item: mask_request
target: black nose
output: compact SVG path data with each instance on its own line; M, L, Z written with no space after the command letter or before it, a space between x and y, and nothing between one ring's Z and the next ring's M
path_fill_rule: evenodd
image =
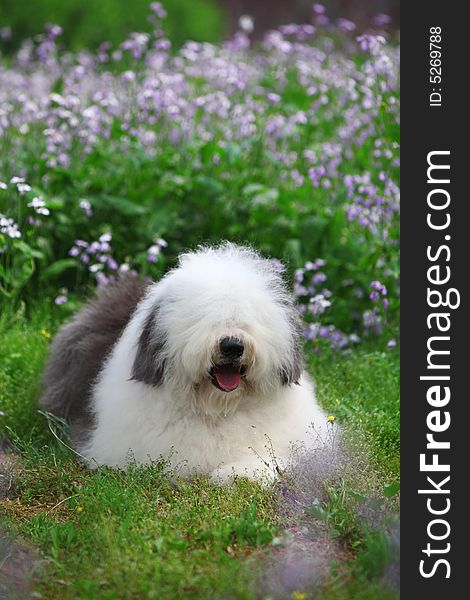
M240 339L230 337L226 337L221 340L219 345L221 354L224 358L229 359L235 359L241 357L244 351L244 346Z

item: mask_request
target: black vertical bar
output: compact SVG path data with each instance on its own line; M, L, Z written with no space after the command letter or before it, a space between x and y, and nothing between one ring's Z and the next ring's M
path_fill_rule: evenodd
M460 3L429 1L423 3L403 2L401 15L402 109L401 117L402 137L401 169L402 233L401 416L402 438L402 598L412 600L420 598L449 600L470 596L465 580L469 570L467 541L469 534L470 430L469 412L470 394L465 382L470 372L468 293L470 250L470 197L465 185L470 169L466 164L470 156L467 140L469 134L468 81L469 37L468 22L459 10ZM454 309L443 306L432 308L427 301L428 288L440 291L444 299L449 289L458 290L449 296L451 304L455 305L460 294L460 306ZM427 399L428 388L440 385L442 396L446 385L450 391L450 401L444 406L431 406ZM449 369L428 369L428 342L432 336L449 336L449 340L433 340L430 346L435 349L450 350L450 354L432 356L432 364L449 365ZM439 464L450 464L450 472L420 470L420 454L425 454L425 464L432 462L434 453ZM428 154L433 151L450 152L432 156L432 162L450 166L450 170L432 170L430 179L442 182L427 182ZM436 318L427 319L433 313L446 313L451 324L447 332L439 331ZM434 434L435 441L450 442L450 449L428 449L426 434ZM445 205L450 196L449 206L441 211L428 206L428 194L432 191L430 203ZM430 427L444 427L447 411L451 420L448 428L437 434ZM450 220L448 228L434 229L427 223L428 213L432 224L439 226ZM449 272L446 267L451 271L448 283L430 283L429 278L443 280ZM449 381L419 378L437 375L450 377ZM433 40L442 55L431 54ZM440 44L430 37L440 29ZM448 318L442 317L439 323L444 329ZM434 294L430 301L439 304L438 296ZM433 515L430 510L443 511L448 508L447 512ZM440 266L429 273L428 269L436 264ZM439 414L429 415L438 409Z

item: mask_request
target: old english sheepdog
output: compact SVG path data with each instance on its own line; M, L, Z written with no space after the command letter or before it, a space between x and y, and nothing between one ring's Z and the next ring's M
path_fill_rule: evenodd
M300 318L277 267L249 248L226 243L217 247L207 247L180 255L178 266L156 283L149 286L132 277L103 289L55 336L44 376L44 392L40 401L41 408L69 421L75 447L91 466L104 465L122 468L131 461L146 463L164 457L184 475L207 473L216 481L228 481L235 475L251 477L274 477L287 463L293 445L315 446L327 433L327 417L316 403L312 383L303 370Z

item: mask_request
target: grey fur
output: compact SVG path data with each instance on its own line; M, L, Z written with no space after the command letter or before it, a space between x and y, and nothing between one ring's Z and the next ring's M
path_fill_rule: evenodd
M301 339L302 329L302 320L299 313L293 304L289 303L288 307L292 333L291 360L288 365L283 365L280 371L280 378L283 385L299 384L299 380L304 368L304 357Z
M163 380L165 366L165 362L157 360L161 354L164 347L165 341L158 338L155 334L155 324L158 311L158 307L154 307L148 316L145 322L144 327L140 336L136 355L132 370L132 379L154 386L158 386Z
M134 277L128 275L117 282L99 290L95 298L88 303L69 323L64 325L54 338L43 378L43 393L38 404L41 408L69 421L71 426L71 436L74 441L81 439L91 425L91 417L88 400L91 387L101 370L106 358L116 342L146 290L146 284Z

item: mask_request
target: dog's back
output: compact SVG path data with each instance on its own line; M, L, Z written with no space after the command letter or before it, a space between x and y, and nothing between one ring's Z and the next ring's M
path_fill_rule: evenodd
M53 340L43 379L43 393L39 403L41 408L59 417L67 419L71 425L72 438L78 439L89 428L91 419L88 402L91 386L100 372L104 361L116 342L146 290L146 284L136 278L129 275L117 282L101 289L93 300L87 303L81 311L67 324L63 326Z

